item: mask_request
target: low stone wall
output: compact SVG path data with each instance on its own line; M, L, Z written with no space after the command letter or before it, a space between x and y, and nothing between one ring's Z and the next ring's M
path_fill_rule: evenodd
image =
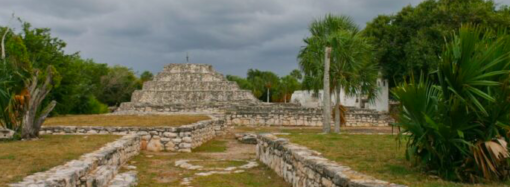
M258 135L257 154L258 159L272 169L294 187L377 187L381 187L385 186L392 187L404 187L403 185L399 185L379 180L369 176L354 171L348 167L340 165L321 156L318 152L310 150L306 147L290 143L287 139L279 138L270 134L262 134Z
M374 110L368 109L363 109L348 107L350 108L347 108L346 116L346 120L347 126L358 127L380 126L388 126L392 123L394 122L394 121L389 114L385 113L381 113Z
M123 103L121 106L122 110L116 112L116 114L166 114L187 113L218 114L224 114L228 125L270 126L322 126L322 109L318 108L311 108L303 107L299 105L290 103L285 104L281 103L277 104L257 103L233 103L183 104L154 105L135 103ZM362 126L366 127L373 126L389 126L393 121L391 117L385 113L380 113L374 110L366 109L348 108L346 115L347 126Z
M256 105L252 105L236 106L228 111L226 113L227 124L257 126L322 126L322 110L319 108L309 108L298 106L291 104L258 104ZM374 110L364 109L348 108L348 111L346 115L346 126L388 126L392 121L389 115L378 112Z
M141 136L141 149L145 150L146 149L150 151L162 151L164 150L168 151L191 152L191 149L197 147L218 135L224 133L223 131L226 127L225 120L211 116L211 120L200 121L192 124L175 127L98 127L76 126L57 126L43 127L39 134L115 134L120 135L133 134L137 134Z
M11 184L10 187L23 187L32 186L36 187L43 186L54 186L69 187L73 186L90 187L99 187L108 186L109 182L113 179L118 172L120 166L131 158L139 153L141 137L138 135L127 135L113 142L107 144L99 150L83 155L79 159L68 162L66 164L55 167L47 171L33 174L24 178L22 182Z
M226 113L227 124L257 126L322 126L322 114L320 109L316 108L312 108L298 107L293 105L279 104L259 104L255 105L237 106Z

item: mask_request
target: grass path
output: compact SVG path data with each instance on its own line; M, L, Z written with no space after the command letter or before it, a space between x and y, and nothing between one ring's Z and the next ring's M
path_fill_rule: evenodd
M157 153L143 152L128 163L137 167L139 182L139 186L163 187L174 186L215 187L291 187L283 179L277 176L274 172L264 165L260 163L255 168L245 169L239 173L230 172L227 174L214 174L206 176L199 176L196 174L212 171L225 171L224 169L230 167L239 167L255 160L255 145L240 144L234 139L232 135L216 139L204 144L200 147L194 149L192 153L177 153L163 152ZM191 165L202 166L204 170L193 170L175 166L176 161L182 161L187 159ZM182 184L185 180L189 180L189 184Z

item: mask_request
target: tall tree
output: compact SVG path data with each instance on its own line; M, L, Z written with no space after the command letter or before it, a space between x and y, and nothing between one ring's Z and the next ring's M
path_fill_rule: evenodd
M330 103L330 98L327 93L330 91L325 87L329 87L336 92L335 121L335 131L339 133L340 127L340 90L344 89L348 95L374 95L377 75L377 68L372 59L372 48L368 41L368 39L361 35L358 28L351 18L344 16L339 16L327 15L324 19L314 21L310 27L311 36L304 39L306 46L302 48L298 56L300 66L304 74L303 87L316 91L320 89L321 84L316 84L321 80L325 82L323 87L324 88L324 105ZM325 62L324 58L325 50L331 46L331 67L329 71L324 70ZM324 113L329 115L324 115L325 120L324 131L328 131L327 123L330 119L331 107L324 107ZM326 81L328 77L332 81ZM324 75L331 74L328 76Z
M140 78L142 82L143 83L147 81L151 81L152 80L154 76L153 73L152 73L149 71L144 71L140 76Z
M53 87L53 82L54 78L53 74L54 70L53 66L49 65L46 68L46 72L41 74L37 68L32 69L32 65L26 56L28 56L25 43L20 39L21 37L15 34L9 34L10 39L6 40L7 35L10 29L5 27L0 44L2 52L0 59L2 63L0 70L2 73L2 77L0 80L0 117L1 115L0 123L5 127L21 133L21 137L25 139L30 139L38 137L41 126L46 118L56 105L56 101L52 101L41 110L40 107L44 106L43 101ZM6 45L5 41L9 42L12 41L12 44ZM40 83L41 78L44 82ZM9 54L12 50L13 54ZM8 45L8 50L5 49Z
M277 88L276 87L275 93L272 98L273 101L283 102L286 103L290 100L290 96L291 97L293 92L300 89L301 85L298 79L294 76L292 74L285 76L281 78Z
M270 102L271 94L271 90L277 87L279 83L279 78L275 73L268 71L262 71L254 69L249 69L248 72L247 76L247 80L251 82L256 90L257 93L262 93L266 92L265 97L266 95L266 102Z
M381 66L385 76L389 81L391 87L400 82L406 77L412 74L418 75L421 72L427 73L436 70L443 47L444 39L451 39L451 33L459 29L463 23L473 23L494 29L503 28L510 29L510 9L506 6L499 6L491 0L426 0L414 7L410 5L405 7L398 13L391 15L381 15L377 17L368 24L364 30L365 34L373 38L376 50L376 58Z
M120 66L115 66L110 68L108 74L102 77L101 82L102 87L101 89L102 93L101 93L99 98L101 102L108 104L110 106L118 106L122 102L126 101L130 99L131 95L136 89L140 87L139 83L137 80L137 78L132 70L128 68Z

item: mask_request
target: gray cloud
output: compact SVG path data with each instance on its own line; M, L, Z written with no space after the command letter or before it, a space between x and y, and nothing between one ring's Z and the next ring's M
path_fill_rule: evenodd
M396 12L406 5L417 5L421 0L252 0L217 0L213 1L203 0L85 0L3 0L0 9L0 25L6 25L12 12L37 27L52 28L52 34L69 43L66 51L70 53L79 51L84 58L91 58L100 63L118 64L130 67L139 72L147 70L157 72L167 63L183 63L187 52L191 57L191 62L212 64L221 73L244 76L249 68L268 70L284 75L297 67L296 57L304 37L308 35L307 27L310 22L328 13L350 15L361 28L369 21L379 14L388 14ZM510 4L510 0L496 0L501 4Z

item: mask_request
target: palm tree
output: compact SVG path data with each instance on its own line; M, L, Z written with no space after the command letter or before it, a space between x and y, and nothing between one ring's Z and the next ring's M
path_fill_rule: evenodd
M340 132L340 127L341 105L339 96L342 89L349 95L355 95L368 94L372 99L375 94L377 71L376 65L372 61L372 48L367 39L360 33L358 28L351 18L344 16L339 16L327 15L323 20L315 20L310 26L310 31L312 36L304 39L306 46L302 48L298 56L300 66L305 75L304 82L304 86L315 91L320 89L320 84L306 84L310 82L319 82L329 77L331 81L325 81L330 83L324 85L325 105L330 103L329 91L328 87L336 91L335 122L335 132ZM323 111L325 115L323 131L326 133L329 132L329 118L332 108L325 106ZM331 68L327 73L324 69L326 60L322 59L327 48L331 48ZM359 73L363 70L363 74Z
M265 90L266 93L266 102L270 102L270 90L278 86L279 80L280 79L277 75L272 72L268 71L262 71L254 69L249 69L248 72L247 80L248 80L254 84L254 87L258 88L257 92L260 92L260 97Z

